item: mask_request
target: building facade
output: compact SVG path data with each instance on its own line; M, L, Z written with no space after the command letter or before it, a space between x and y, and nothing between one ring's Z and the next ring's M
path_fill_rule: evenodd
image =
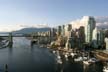
M60 26L58 26L57 29L57 35L60 36L62 31L62 27Z
M71 24L67 24L65 27L65 37L70 37L71 35L72 25Z
M105 39L104 31L96 28L93 30L92 43L95 48L103 47L102 46L104 43L104 37Z
M89 16L84 16L83 19L84 21L83 22L85 25L85 41L86 43L90 43L92 40L92 36L94 28L95 30L96 23L94 18Z

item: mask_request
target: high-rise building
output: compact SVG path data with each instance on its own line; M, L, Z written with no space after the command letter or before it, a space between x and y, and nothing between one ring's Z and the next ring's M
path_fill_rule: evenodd
M50 30L51 34L51 40L55 40L56 34L56 29L55 28L51 28L51 32Z
M98 46L98 40L99 36L98 32L97 27L93 30L92 41L92 46L95 48L99 47Z
M90 43L92 41L92 37L93 31L95 27L96 23L94 18L90 16L84 16L82 20L85 25L85 41L86 43Z
M104 35L104 31L102 30L100 30L96 28L93 30L92 42L94 47L96 48L100 46L100 47L104 44L104 40L105 36Z
M57 34L58 36L61 35L62 28L60 27L62 26L58 26L57 29Z
M62 25L62 27L61 25L62 31L61 35L64 36L65 36L65 25Z
M70 37L71 35L72 25L71 24L67 24L65 27L65 35L66 37Z
M100 43L103 44L104 42L105 37L105 33L104 30L100 30L100 36L99 40L100 38Z
M71 46L71 38L68 38L66 44L65 45L65 49L73 48Z
M70 31L71 31L72 27L72 26L73 25L69 24L66 26L68 27L67 30Z
M85 37L84 28L85 27L81 26L80 27L78 30L78 38L77 36L78 40L78 44L79 48L82 48L83 46L84 41L85 43Z

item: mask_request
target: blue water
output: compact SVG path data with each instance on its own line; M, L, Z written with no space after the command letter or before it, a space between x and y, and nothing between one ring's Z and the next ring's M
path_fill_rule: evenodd
M4 67L7 63L8 67L8 71L11 72L57 72L54 70L56 70L58 66L57 67L55 55L50 52L47 48L39 48L39 46L34 45L32 48L30 45L30 40L29 40L24 37L14 37L13 40L13 48L6 48L0 49L0 72L4 72ZM67 62L66 64L64 63L63 72L83 72L83 67L82 63L73 63ZM89 69L88 67L88 72L95 72L94 71L94 65L90 65L92 66ZM99 71L102 72L101 70L96 71L99 72ZM99 69L101 68L96 67ZM100 64L96 65L99 66L99 65ZM59 70L58 72L60 72ZM93 71L92 70L93 68Z
M56 67L55 59L54 55L51 53L50 52L48 49L44 48L40 48L37 46L35 46L31 47L30 44L30 40L25 39L27 38L21 37L14 37L13 40L14 43L13 48L8 48L0 49L0 71L3 72L4 70L5 63L6 64L8 64L8 68L9 72L55 72L55 65Z

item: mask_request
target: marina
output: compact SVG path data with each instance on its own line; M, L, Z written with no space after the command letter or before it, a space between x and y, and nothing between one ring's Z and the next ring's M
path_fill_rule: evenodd
M80 50L77 48L71 49L73 48L68 48L68 45L67 48L63 47L54 47L54 48L50 45L52 44L43 44L38 42L37 44L37 40L35 41L36 40L31 38L25 37L16 37L8 36L8 38L2 39L1 38L2 45L0 46L5 45L2 43L6 43L4 44L7 46L2 48L7 48L2 50L7 50L8 48L9 52L9 55L12 55L7 58L9 58L7 62L2 65L6 65L5 69L3 67L2 70L5 70L6 70L14 72L14 71L18 72L20 70L21 70L20 72L24 70L25 71L26 71L25 67L27 68L29 65L26 67L24 62L24 67L20 69L19 68L21 67L15 67L18 68L18 71L10 64L14 62L9 61L11 60L10 59L16 63L17 60L15 59L14 61L12 58L14 54L13 55L13 50L20 49L24 49L22 48L29 50L26 52L30 52L30 56L29 54L27 55L31 57L34 56L37 58L40 56L31 55L33 51L35 53L35 50L37 50L36 52L38 55L42 55L43 57L43 53L41 53L41 49L44 52L43 50L48 51L45 53L47 53L52 56L52 58L51 56L53 62L51 63L53 64L51 69L48 69L52 71L50 72L73 72L71 71L80 72L95 72L93 71L100 72L104 72L108 70L107 67L107 63L108 59L107 59L108 57L106 56L108 56L106 51L99 50L93 51L88 51L88 50L86 51ZM42 68L41 64L39 67L38 67L38 66L37 66L33 68L31 68L27 71L29 72L30 70L35 72L36 71L44 72L40 70L38 70L38 68L40 67L41 68ZM37 60L37 61L41 62L42 60L47 59L45 55L45 58L41 60L41 59ZM34 57L33 58L33 59L31 63L35 62ZM22 59L24 58L17 58L22 60L20 60L20 61L24 60ZM48 72L47 69L45 72ZM11 66L13 67L11 70ZM18 45L18 49L17 47ZM35 68L36 68L37 68L36 70ZM11 45L13 46L10 46ZM19 54L20 56L20 53ZM30 59L31 61L31 58ZM28 59L27 60L28 62ZM49 60L50 62L50 59ZM22 65L22 62L21 63Z
M104 1L105 0L0 0L0 72L108 72L108 8L108 0Z
M40 61L40 64L42 60L43 64L42 65L44 64L44 61L46 66L46 62L48 62L48 67L49 68L49 66L53 68L49 69L50 70L48 71L48 69L45 69L44 68L44 72L58 72L62 71L65 72L71 72L73 71L78 72L94 72L94 70L92 71L92 69L98 70L96 71L98 72L107 71L107 66L103 65L103 63L100 65L97 64L102 62L98 59L94 57L90 57L88 53L86 52L81 52L75 49L76 50L69 49L69 50L58 48L58 50L56 49L46 48L48 47L44 48L45 47L44 45L40 46L39 46L35 44L31 47L30 40L25 38L26 37L19 38L14 37L13 40L13 48L5 48L0 50L0 54L1 52L6 50L7 51L2 54L1 53L0 58L3 54L7 56L3 56L5 57L1 59L3 60L0 60L2 64L0 64L2 69L1 70L5 69L3 68L5 64L7 64L9 68L8 67L8 71L14 72L18 72L18 71L22 72L24 71L28 72L32 71L33 72L38 71L43 72L41 69L41 68L45 67L43 66L33 66L33 63L35 63L35 65L39 64ZM23 59L22 55L23 57L26 53L27 57ZM49 62L49 61L52 60L51 63L50 65ZM94 66L95 64L95 68L90 69ZM20 63L18 65L18 62L22 62ZM44 57L45 57L43 60L42 58ZM50 57L50 59L49 58L45 58L48 57ZM102 68L99 68L102 67L103 67L103 71ZM27 58L31 57L30 58L30 59ZM31 64L32 68L30 66ZM47 56L42 56L45 55ZM19 66L22 65L21 67ZM24 51L24 55L23 53ZM35 58L36 56L36 60ZM41 58L39 57L43 57ZM99 67L97 67L98 65ZM40 71L39 68L40 67ZM43 54L44 53L46 54ZM6 60L8 61L5 61ZM16 65L13 65L14 64ZM26 65L28 66L25 66ZM28 68L29 67L31 68ZM26 69L27 68L29 69Z

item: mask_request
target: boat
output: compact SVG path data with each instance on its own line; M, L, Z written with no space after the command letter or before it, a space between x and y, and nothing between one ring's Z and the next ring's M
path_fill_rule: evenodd
M83 64L88 66L89 64L90 66L90 62L88 61L83 61Z
M104 67L103 72L108 72L108 68Z
M95 53L95 57L100 60L103 61L108 61L108 53L102 52L103 51L99 51Z
M9 40L4 39L0 41L0 49L3 48L7 47L9 44Z

